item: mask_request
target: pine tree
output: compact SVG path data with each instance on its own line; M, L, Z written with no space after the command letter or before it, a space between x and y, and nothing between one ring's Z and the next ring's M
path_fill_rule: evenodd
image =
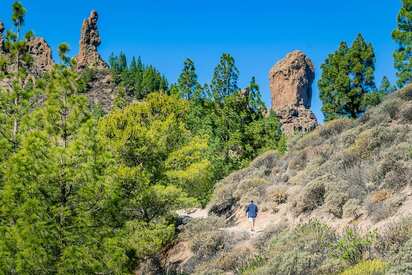
M393 31L392 36L394 40L398 43L399 47L394 53L394 64L397 71L397 75L398 79L397 83L400 88L404 87L407 84L412 82L412 0L402 0L402 7L398 15L397 20L397 28Z
M211 84L211 90L213 94L215 101L222 102L225 97L232 95L239 90L238 83L239 71L235 65L235 59L229 54L225 53L221 56L219 64L215 68Z
M14 30L8 30L4 45L5 54L5 58L3 66L5 70L1 73L1 77L6 78L4 82L4 91L0 92L0 135L1 143L4 143L5 147L13 151L17 150L19 146L21 129L20 125L23 118L29 111L30 101L34 94L33 86L34 80L28 73L31 63L31 57L28 52L28 43L32 36L32 31L27 32L23 39L21 36L21 30L24 24L24 17L26 13L26 9L22 6L20 2L14 2L12 6L12 19L14 26Z
M389 80L385 75L382 79L379 89L379 93L380 92L383 94L388 94L394 92L396 90L396 86L395 88L390 82Z
M336 52L329 55L324 64L322 64L322 74L318 83L320 91L320 96L323 103L322 109L326 120L330 120L340 116L355 118L364 112L366 107L364 98L368 93L372 92L376 89L374 81L374 71L375 57L373 48L371 44L367 44L360 33L353 43L352 47L348 48L346 43L342 42Z
M260 90L255 77L252 77L252 78L247 88L247 95L249 99L249 105L251 109L258 113L263 113L266 108L261 95Z
M201 89L201 87L198 81L195 67L193 61L190 59L186 59L184 62L184 67L181 74L180 74L177 85L179 91L180 97L186 99L190 100L194 97L198 97Z

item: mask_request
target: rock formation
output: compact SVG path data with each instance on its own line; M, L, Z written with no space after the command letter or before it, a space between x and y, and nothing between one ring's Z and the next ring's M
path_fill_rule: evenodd
M33 62L30 71L35 75L39 75L53 68L54 62L52 58L52 53L51 49L46 41L41 37L36 37L30 40L28 44L29 48L29 54L33 57Z
M83 69L87 67L90 67L99 69L103 69L108 67L107 65L101 57L97 50L98 47L101 43L101 41L97 26L98 16L97 11L93 10L88 18L84 20L82 26L81 30L80 45L80 50L78 56L76 57L78 69Z
M4 52L3 51L3 35L5 28L3 22L0 21L0 53Z
M312 93L312 83L315 77L314 70L314 66L311 60L301 51L293 51L273 66L269 73L270 86L272 101L272 110L276 112L282 124L284 132L289 135L298 132L306 132L314 129L318 124L316 118L310 109Z

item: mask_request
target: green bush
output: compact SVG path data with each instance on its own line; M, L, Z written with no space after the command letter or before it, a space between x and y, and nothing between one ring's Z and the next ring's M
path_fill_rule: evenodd
M367 261L363 261L341 273L341 275L384 275L388 265L384 262L380 260L369 260Z
M356 230L349 228L343 234L333 246L332 254L336 257L345 260L351 264L355 264L359 262L362 258L365 252L370 250L373 241L375 237L374 234L369 233L365 236L360 235Z
M265 258L268 259L260 268L253 269L253 272L244 274L312 274L321 264L327 257L330 245L337 239L334 232L327 226L315 220L299 225L293 231L286 230L276 235L271 241L269 246L266 251Z

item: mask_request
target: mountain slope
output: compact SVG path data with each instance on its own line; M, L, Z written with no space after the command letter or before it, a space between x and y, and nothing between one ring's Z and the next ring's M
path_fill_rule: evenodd
M274 152L267 152L256 159L246 168L231 174L217 185L213 198L208 207L209 217L195 218L183 227L176 245L186 244L179 251L189 250L185 258L168 258L175 247L162 258L165 269L186 273L209 274L334 274L363 260L375 259L375 262L362 262L358 265L378 266L394 272L389 263L395 261L405 243L412 235L412 223L407 219L412 213L412 85L386 97L383 103L371 109L359 120L339 119L328 123L307 134L290 141L288 154L279 158ZM245 216L244 208L250 199L256 200L261 211L257 221L257 232L250 234ZM403 227L402 233L392 233Z

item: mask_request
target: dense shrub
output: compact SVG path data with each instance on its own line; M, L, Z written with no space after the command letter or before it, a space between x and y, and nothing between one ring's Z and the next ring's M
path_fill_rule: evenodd
M266 253L266 257L267 261L261 267L245 273L246 274L310 274L314 272L326 258L329 250L330 244L336 240L335 235L331 229L325 225L317 221L311 221L305 224L300 225L292 231L286 230L273 237Z
M386 228L378 237L377 241L374 246L376 250L381 256L386 257L390 254L394 255L398 253L401 248L408 240L412 238L412 218L405 218L397 222L390 224Z
M409 85L400 90L397 94L398 96L404 100L412 100L412 84Z
M392 98L388 100L384 101L380 107L384 113L388 115L391 119L396 119L399 113L399 107L402 103L401 101L396 98Z
M226 232L218 230L213 230L215 231L201 232L193 236L191 240L191 248L194 253L197 260L208 260L212 258L217 256L221 251L228 247L230 241L229 236Z
M359 217L361 213L361 204L360 200L356 199L349 199L344 205L342 210L344 219L345 218L355 218L355 219Z
M373 241L375 237L374 234L369 233L365 236L363 236L358 232L354 229L348 228L333 246L333 255L338 258L345 260L351 264L355 264L362 260L364 253L370 250Z
M412 105L410 102L409 104L405 104L401 110L401 116L403 120L403 121L408 122L412 122Z
M311 182L305 186L299 196L296 200L296 213L299 214L303 212L311 211L324 204L325 198L325 191L326 193L325 181L328 177L321 177Z
M325 139L326 139L333 136L339 135L343 131L353 126L355 122L351 119L346 118L342 118L340 119L336 119L326 123L322 126L320 127L319 131L319 135Z
M411 274L412 272L412 239L409 239L400 249L397 253L393 253L391 260L392 267L389 271L389 274Z
M380 260L369 260L367 261L363 261L348 269L341 273L341 275L384 275L388 265L384 262Z

